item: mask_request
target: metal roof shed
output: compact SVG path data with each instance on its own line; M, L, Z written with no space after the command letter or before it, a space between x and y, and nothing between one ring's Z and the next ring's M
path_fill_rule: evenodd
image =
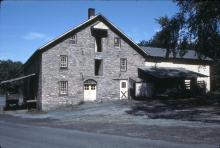
M143 68L138 68L138 72L143 76L143 75L147 77L148 76L158 79L171 79L169 78L177 79L179 78L188 79L200 77L206 77L208 76L199 73L184 69L185 68L175 68L165 67L161 68L155 67L145 67Z

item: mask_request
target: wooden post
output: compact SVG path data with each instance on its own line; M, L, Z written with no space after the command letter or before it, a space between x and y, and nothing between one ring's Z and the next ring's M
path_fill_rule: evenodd
M7 91L5 97L5 106L8 107L9 106L8 101L8 99L9 95Z

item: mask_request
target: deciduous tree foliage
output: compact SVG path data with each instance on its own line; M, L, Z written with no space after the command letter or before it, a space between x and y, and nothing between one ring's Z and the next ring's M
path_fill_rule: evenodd
M184 19L186 20L185 24L188 32L185 33L187 33L193 37L192 40L193 41L195 45L195 49L201 52L206 55L215 59L219 59L220 57L220 1L214 0L209 0L199 1L192 0L188 1L178 1L176 2L180 9L180 13L184 15Z
M11 79L21 76L22 76L22 65L24 65L20 62L14 62L10 60L0 60L0 82ZM16 81L18 82L15 82L7 84L0 85L0 93L3 93L7 91L15 92L18 91L18 88L21 87L22 83L21 81Z
M177 51L180 51L180 54L184 54L187 49L192 49L196 50L201 53L214 59L220 59L220 1L209 1L207 0L203 1L190 0L186 1L175 1L175 2L179 8L179 12L175 15L169 19L167 16L161 17L157 20L161 27L161 31L156 33L151 40L147 41L141 41L139 44L143 46L152 46L166 48L167 50L167 58L169 55L169 53L173 53L175 55Z

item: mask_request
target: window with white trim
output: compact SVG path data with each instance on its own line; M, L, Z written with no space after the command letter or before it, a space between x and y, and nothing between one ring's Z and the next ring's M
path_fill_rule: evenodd
M121 58L120 61L120 71L125 72L127 71L127 59L125 58Z
M77 44L77 35L75 33L72 37L71 35L70 42L72 44Z
M91 85L91 90L95 90L95 85Z
M84 90L89 90L89 85L84 85Z
M120 48L121 46L121 42L120 38L116 37L114 39L114 46Z
M122 88L126 88L126 82L122 82Z
M59 94L62 95L67 95L68 93L68 81L60 81L59 84Z
M61 55L60 58L60 68L63 69L67 69L68 67L68 56L66 55Z

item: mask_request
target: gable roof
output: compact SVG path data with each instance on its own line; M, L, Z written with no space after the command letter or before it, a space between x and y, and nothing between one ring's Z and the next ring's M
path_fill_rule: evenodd
M41 53L54 46L61 42L67 38L89 26L98 21L102 22L112 30L120 37L125 41L134 49L140 54L144 57L146 57L148 54L127 36L114 25L107 19L102 15L100 14L96 16L95 16L81 24L75 27L69 31L59 36L53 40L44 45L35 51L33 55L28 59L24 65L25 66L32 61L32 59Z

